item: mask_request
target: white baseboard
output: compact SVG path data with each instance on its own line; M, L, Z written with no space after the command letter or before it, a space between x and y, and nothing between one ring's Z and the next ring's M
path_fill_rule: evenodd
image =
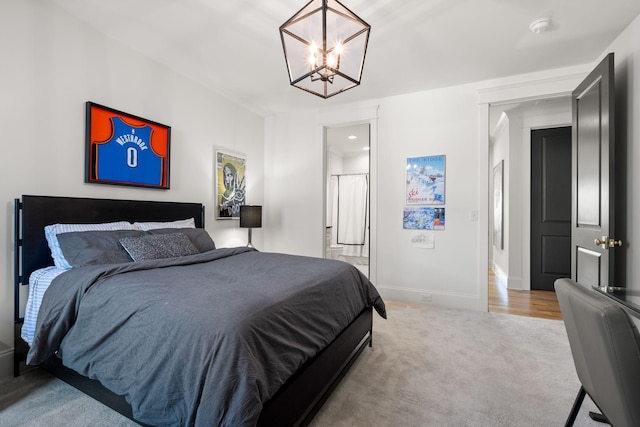
M493 263L491 267L495 275L497 283L504 287L508 289L521 290L529 290L523 288L523 281L522 277L515 277L507 275L499 266Z
M519 290L525 290L523 287L523 282L522 278L518 277L509 277L507 285L508 289Z
M13 362L14 348L4 350L0 351L0 380L3 379L8 378L13 376Z
M478 311L487 311L487 301L481 301L479 296L471 296L459 294L436 292L406 288L394 288L375 285L383 299L435 305L450 308Z

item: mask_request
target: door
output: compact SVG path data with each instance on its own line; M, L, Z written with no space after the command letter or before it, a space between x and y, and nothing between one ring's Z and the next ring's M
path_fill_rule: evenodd
M531 136L531 290L554 290L553 286L556 279L571 276L571 182L572 136L571 127L558 127L560 128L533 130Z
M611 52L587 77L572 94L573 133L572 138L572 209L571 278L585 286L608 286L614 284L614 258L615 248L623 243L615 239L614 209L615 169L614 140L614 56Z

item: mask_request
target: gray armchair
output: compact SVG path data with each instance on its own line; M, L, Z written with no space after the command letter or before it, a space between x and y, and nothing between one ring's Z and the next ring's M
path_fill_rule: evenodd
M565 325L576 370L581 386L565 426L572 426L578 413L586 392L604 415L604 421L616 427L640 427L640 337L636 327L624 309L614 301L569 279L560 279L555 282L556 292Z

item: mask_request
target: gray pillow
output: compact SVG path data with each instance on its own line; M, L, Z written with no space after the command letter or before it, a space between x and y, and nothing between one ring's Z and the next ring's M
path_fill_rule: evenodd
M168 234L158 234L154 235L150 234L139 237L127 237L120 239L120 243L129 254L134 261L140 261L154 259L178 257L182 256L198 254L198 249L194 246L186 235L180 232Z
M215 249L215 243L207 232L207 231L202 228L182 228L178 229L174 228L165 228L163 229L155 229L146 231L147 234L165 234L180 233L184 234L189 238L191 242L200 252L204 252Z
M119 242L121 238L144 236L145 232L137 230L110 230L108 231L86 231L62 233L57 235L57 238L64 257L71 267L81 267L86 265L109 264L116 263L131 262L132 258L127 253Z

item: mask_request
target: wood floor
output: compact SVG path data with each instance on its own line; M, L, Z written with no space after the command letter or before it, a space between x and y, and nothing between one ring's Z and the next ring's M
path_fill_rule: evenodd
M538 290L526 291L512 290L497 282L494 272L489 270L489 311L494 312L558 320L562 320L562 318L555 292Z

